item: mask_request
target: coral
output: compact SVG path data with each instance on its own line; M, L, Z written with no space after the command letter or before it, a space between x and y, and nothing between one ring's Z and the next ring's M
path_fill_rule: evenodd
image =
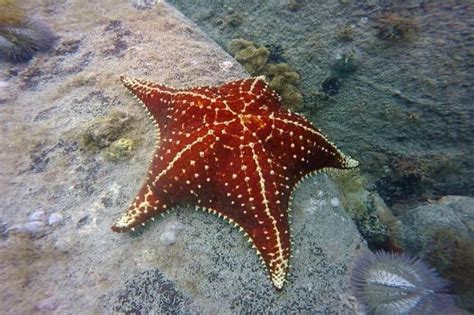
M474 311L474 290L473 286L474 282L474 241L466 239L461 236L453 228L444 228L437 231L434 235L429 245L429 249L425 256L428 262L434 266L445 278L450 280L452 284L452 288L459 297L461 301L462 306L472 312Z
M230 41L228 45L228 49L234 56L236 60L243 65L247 72L248 72L252 75L256 75L264 67L268 60L270 53L268 49L262 46L256 46L253 42L242 39L235 39Z
M95 152L101 149L103 149L111 145L114 141L118 140L123 133L128 129L133 119L133 117L124 112L114 111L107 116L97 118L86 125L85 129L80 136L80 141L81 145L85 150Z
M287 108L294 110L302 109L303 101L303 96L296 86L300 79L298 73L289 65L285 63L267 63L272 55L268 49L263 46L256 45L253 42L242 39L234 39L228 43L228 49L234 56L244 67L251 75L265 75L269 81L269 86L273 89L278 92L281 97L282 104ZM273 46L279 48L276 52L278 55L273 54L273 59L280 59L283 53L280 46Z
M415 19L412 17L404 17L398 14L394 13L385 13L378 17L376 27L378 30L377 36L381 39L388 41L392 41L407 40L411 39L415 33L418 29Z
M440 277L434 270L420 260L402 255L392 254L384 252L378 252L365 256L361 256L355 264L351 280L354 294L358 300L362 302L370 314L411 314L415 313L428 314L435 312L441 314L448 314L455 309L453 296L446 294L447 282Z
M297 110L300 109L303 103L303 96L298 90L295 85L299 80L300 78L297 72L292 69L288 64L284 63L280 63L278 64L267 64L265 67L264 72L270 79L269 86L280 94L284 106L293 110Z
M52 47L56 39L56 37L48 25L43 22L28 17L25 9L20 6L16 1L0 1L0 59L17 62L26 61L32 58L36 52L42 52L46 51Z
M105 160L112 161L114 162L130 158L137 147L139 142L136 136L131 129L131 124L135 121L134 117L126 113L119 111L113 111L107 116L97 118L84 127L85 130L80 134L80 143L82 148L87 152L94 153L101 152Z
M112 143L109 147L106 148L104 152L104 156L107 160L114 161L123 160L130 157L136 148L136 141L132 139L128 138L120 138Z

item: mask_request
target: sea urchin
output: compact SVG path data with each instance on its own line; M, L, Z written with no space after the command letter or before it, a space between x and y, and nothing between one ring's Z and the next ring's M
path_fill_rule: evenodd
M357 261L352 274L352 283L354 294L358 300L364 304L370 314L447 314L454 309L454 300L452 295L446 294L447 282L440 277L435 270L431 268L419 259L409 257L404 255L392 254L380 251L368 256L363 256Z

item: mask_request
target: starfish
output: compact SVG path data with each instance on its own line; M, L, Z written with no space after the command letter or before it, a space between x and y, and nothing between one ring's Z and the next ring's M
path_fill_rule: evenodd
M347 169L356 167L358 162L343 154L317 129L303 117L282 107L278 94L269 88L263 77L234 81L218 87L195 87L187 89L178 89L135 78L121 77L123 84L144 106L157 128L157 147L145 182L127 211L112 227L112 231L123 232L132 230L157 216L181 204L192 205L215 214L240 228L249 238L267 269L274 287L281 291L289 269L290 246L289 209L291 205L291 194L304 177L327 168Z

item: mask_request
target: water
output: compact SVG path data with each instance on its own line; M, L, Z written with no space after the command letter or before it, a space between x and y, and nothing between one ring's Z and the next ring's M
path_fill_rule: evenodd
M267 311L308 312L355 312L364 309L354 299L348 281L355 256L368 254L368 248L402 252L422 258L450 282L458 307L472 311L474 252L474 184L473 33L474 7L469 2L449 1L442 4L423 1L326 1L317 3L305 0L247 1L101 1L74 0L55 2L0 2L0 33L0 116L2 129L1 146L0 277L7 291L0 295L0 313L100 313L123 312L230 313ZM301 185L293 201L291 273L282 294L275 291L242 234L219 218L182 206L132 236L112 233L110 226L126 209L146 175L155 140L153 127L136 101L127 95L118 78L123 74L177 87L216 85L251 76L265 75L271 86L279 91L286 107L306 117L344 152L360 162L358 171L317 176ZM18 37L35 29L36 46L29 43L11 57L8 36ZM62 218L53 225L47 224L50 217Z

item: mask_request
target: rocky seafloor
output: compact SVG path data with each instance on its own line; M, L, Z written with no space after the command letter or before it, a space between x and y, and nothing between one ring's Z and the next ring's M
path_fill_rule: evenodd
M176 86L217 84L249 76L236 61L210 40L193 24L168 4L157 4L146 11L128 1L89 2L69 1L41 6L39 13L58 35L57 43L50 52L37 55L26 63L1 62L0 124L2 129L1 150L0 274L2 289L0 296L0 314L39 313L75 314L94 313L234 313L254 311L281 311L354 312L355 306L348 287L351 262L367 248L353 222L343 209L338 188L329 177L322 175L305 183L295 195L293 224L294 242L291 274L282 294L275 291L254 251L240 232L215 216L188 208L179 209L135 234L115 234L109 227L127 207L144 177L153 148L154 138L153 126L141 108L118 81L120 74L141 77ZM127 150L117 151L112 149L125 143Z
M432 263L444 258L433 254L432 248L443 248L445 239L460 248L456 253L456 269L473 236L472 199L468 197L447 197L438 201L427 201L395 217L376 191L367 191L365 182L357 172L345 176L319 174L305 181L295 193L292 212L293 254L289 279L281 293L274 290L256 254L239 231L214 215L182 207L136 233L115 234L109 228L132 200L146 173L155 142L153 126L141 108L122 86L118 79L120 75L128 75L176 86L214 85L250 76L243 66L172 6L158 1L88 1L73 0L57 2L43 1L31 8L31 14L47 22L57 35L57 41L50 51L38 54L25 64L0 61L0 125L2 130L0 160L0 281L0 314L43 313L71 314L92 313L129 313L220 314L262 312L309 313L357 313L362 310L352 294L349 282L352 267L357 257L368 252L367 244L361 234L375 243L384 243L390 235L411 254L424 253ZM366 163L368 157L351 144L361 128L347 123L347 118L331 113L337 100L319 95L319 119L315 120L340 147ZM215 28L219 33L234 24L225 20ZM469 284L459 282L460 288L469 301ZM433 231L419 233L415 228L420 224ZM426 241L421 248L415 246L419 234ZM376 98L364 92L358 99L366 97L368 104ZM443 221L442 211L450 211L450 222ZM462 226L462 233L453 235L447 228L458 229ZM328 64L329 60L321 60L321 72ZM376 92L391 88L377 84ZM367 107L358 116L369 117ZM344 80L340 96L349 83ZM305 102L302 112L310 115Z

